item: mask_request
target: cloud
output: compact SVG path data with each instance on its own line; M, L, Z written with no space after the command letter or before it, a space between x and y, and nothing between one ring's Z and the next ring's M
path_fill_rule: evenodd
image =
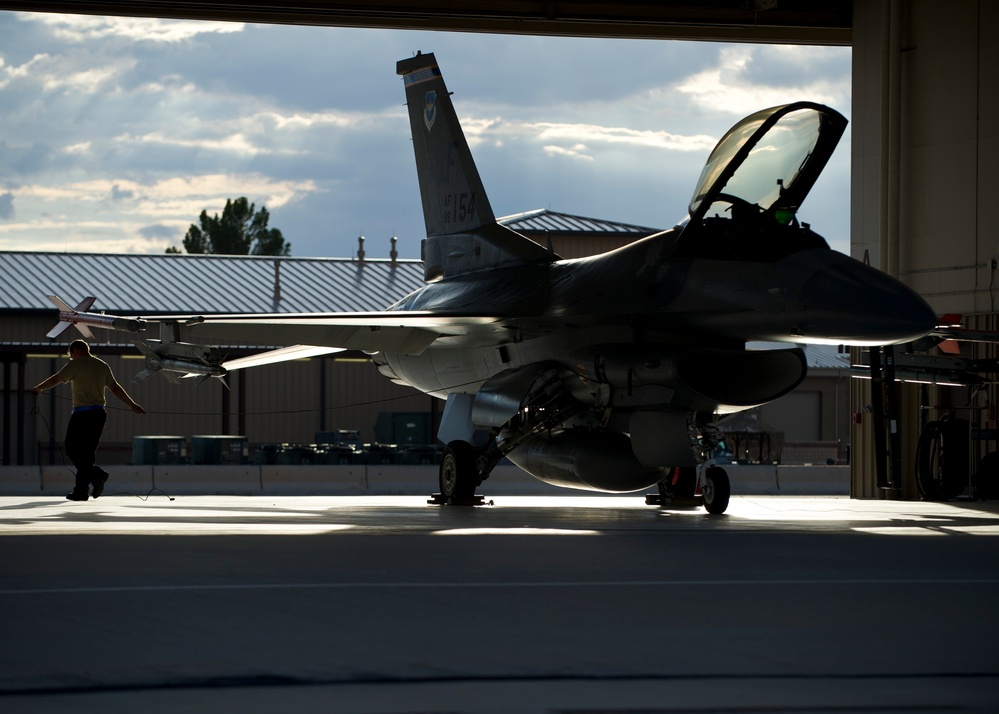
M84 154L90 151L92 144L90 141L85 141L63 147L62 151L67 154Z
M803 57L807 60L809 54L796 47L783 47L769 50L758 46L745 45L720 49L717 65L688 77L675 85L674 90L690 97L701 109L733 115L744 116L761 109L800 100L808 100L843 107L849 106L851 76L847 73L832 77L809 73L806 67L798 66L796 72L790 72L784 67L780 73L755 72L754 68L768 52L782 54L786 63L801 63Z
M184 230L178 231L177 227L161 224L154 224L152 225L144 226L138 230L139 234L148 239L174 239L184 234Z
M15 214L14 205L14 198L13 194L8 192L4 194L0 194L0 219L7 220L13 218Z
M221 34L242 32L244 28L244 23L121 17L110 17L48 13L17 13L18 20L38 23L47 27L55 38L74 43L82 43L116 38L136 42L176 43L188 41L200 35L215 33Z
M136 66L136 60L127 58L121 58L114 60L90 58L82 59L73 53L59 54L39 53L23 64L15 66L0 66L3 79L0 83L0 90L14 84L40 87L44 92L69 91L87 94L98 91L103 87L116 84L118 80Z
M663 131L650 131L636 130L623 127L609 127L591 124L558 124L541 122L533 125L538 131L539 138L543 140L561 139L567 141L581 141L587 144L621 144L637 147L686 152L711 150L717 140L704 134L685 136Z
M566 148L553 145L546 145L542 150L547 154L556 156L560 156L587 161L594 161L593 157L587 154L587 147L583 144L577 144L570 148Z
M115 202L123 201L131 198L134 196L134 192L130 190L124 190L120 189L119 184L112 185L111 194L111 200Z
M671 221L683 211L707 153L738 115L790 100L819 99L841 90L849 98L849 49L783 48L687 42L644 42L148 20L0 12L0 127L0 173L17 214L0 222L0 247L160 251L177 240L202 211L221 212L226 199L243 195L272 212L271 224L281 229L298 255L352 255L359 230L372 237L398 235L403 256L417 257L424 227L402 85L392 68L417 48L436 52L495 212L516 213L539 206L649 225ZM824 230L826 219L813 218L817 229ZM849 223L841 207L834 216Z
M123 144L154 144L166 147L207 150L231 153L239 155L252 156L263 153L275 153L274 151L255 145L245 134L237 133L225 136L188 139L167 135L161 132L153 132L140 136L133 136L128 133L115 137L114 141Z
M585 156L592 160L594 149L622 146L632 148L687 152L708 152L715 144L717 139L703 134L683 135L662 131L640 130L586 123L529 122L513 120L469 118L462 118L462 126L470 146L486 143L499 146L515 140L540 142L546 154L579 157Z
M369 133L384 127L385 117L369 113L335 112L299 113L283 114L269 109L245 116L236 115L209 121L195 117L182 122L163 122L164 129L136 135L127 132L114 137L113 141L121 145L143 146L148 145L222 153L248 157L267 155L294 157L307 155L315 150L314 145L320 136L328 139L332 134ZM183 113L179 108L166 113L169 115Z
M89 180L60 185L31 185L19 187L9 194L11 206L15 197L28 208L23 213L32 217L0 225L0 249L59 250L130 252L160 252L181 236L202 211L221 212L227 199L247 196L251 201L272 211L289 205L321 189L312 181L279 181L257 174L215 174L190 177L171 177L147 184L129 180ZM0 212L6 199L0 196Z

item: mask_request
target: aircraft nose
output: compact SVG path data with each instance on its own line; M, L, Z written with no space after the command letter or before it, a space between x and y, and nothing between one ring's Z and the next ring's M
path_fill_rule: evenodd
M891 344L912 341L925 335L936 326L936 315L923 298L899 281L871 267L842 255L841 260L818 269L803 285L800 295L800 303L807 318L802 330L805 336L825 332L834 339L846 344Z

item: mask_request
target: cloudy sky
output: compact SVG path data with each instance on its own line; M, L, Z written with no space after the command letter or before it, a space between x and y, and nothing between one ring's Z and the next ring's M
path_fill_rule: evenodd
M701 168L716 140L743 115L770 106L805 99L828 104L850 117L850 49L656 41L570 39L449 33L275 26L0 12L0 244L0 250L155 253L177 245L202 210L220 214L227 198L245 197L267 209L297 256L350 256L364 234L368 257L387 257L390 235L398 236L401 257L418 257L423 224L401 79L395 75L395 62L419 51L436 53L496 216L542 208L666 229L682 218ZM849 131L799 215L839 250L849 252Z

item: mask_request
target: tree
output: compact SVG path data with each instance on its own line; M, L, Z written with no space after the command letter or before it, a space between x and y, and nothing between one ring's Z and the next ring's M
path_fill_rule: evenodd
M290 254L290 245L284 238L280 230L268 227L269 213L264 205L256 212L254 204L249 203L245 196L234 200L228 199L221 217L217 214L212 217L204 210L199 217L200 228L192 223L183 240L184 249L190 254L267 255L285 256ZM166 252L180 252L175 248Z

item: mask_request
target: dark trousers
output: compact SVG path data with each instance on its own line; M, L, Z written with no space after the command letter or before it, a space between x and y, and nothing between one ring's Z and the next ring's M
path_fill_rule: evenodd
M103 408L81 411L74 411L71 415L67 429L65 441L65 452L76 468L75 492L86 493L98 470L96 466L96 454L107 418L107 413Z

